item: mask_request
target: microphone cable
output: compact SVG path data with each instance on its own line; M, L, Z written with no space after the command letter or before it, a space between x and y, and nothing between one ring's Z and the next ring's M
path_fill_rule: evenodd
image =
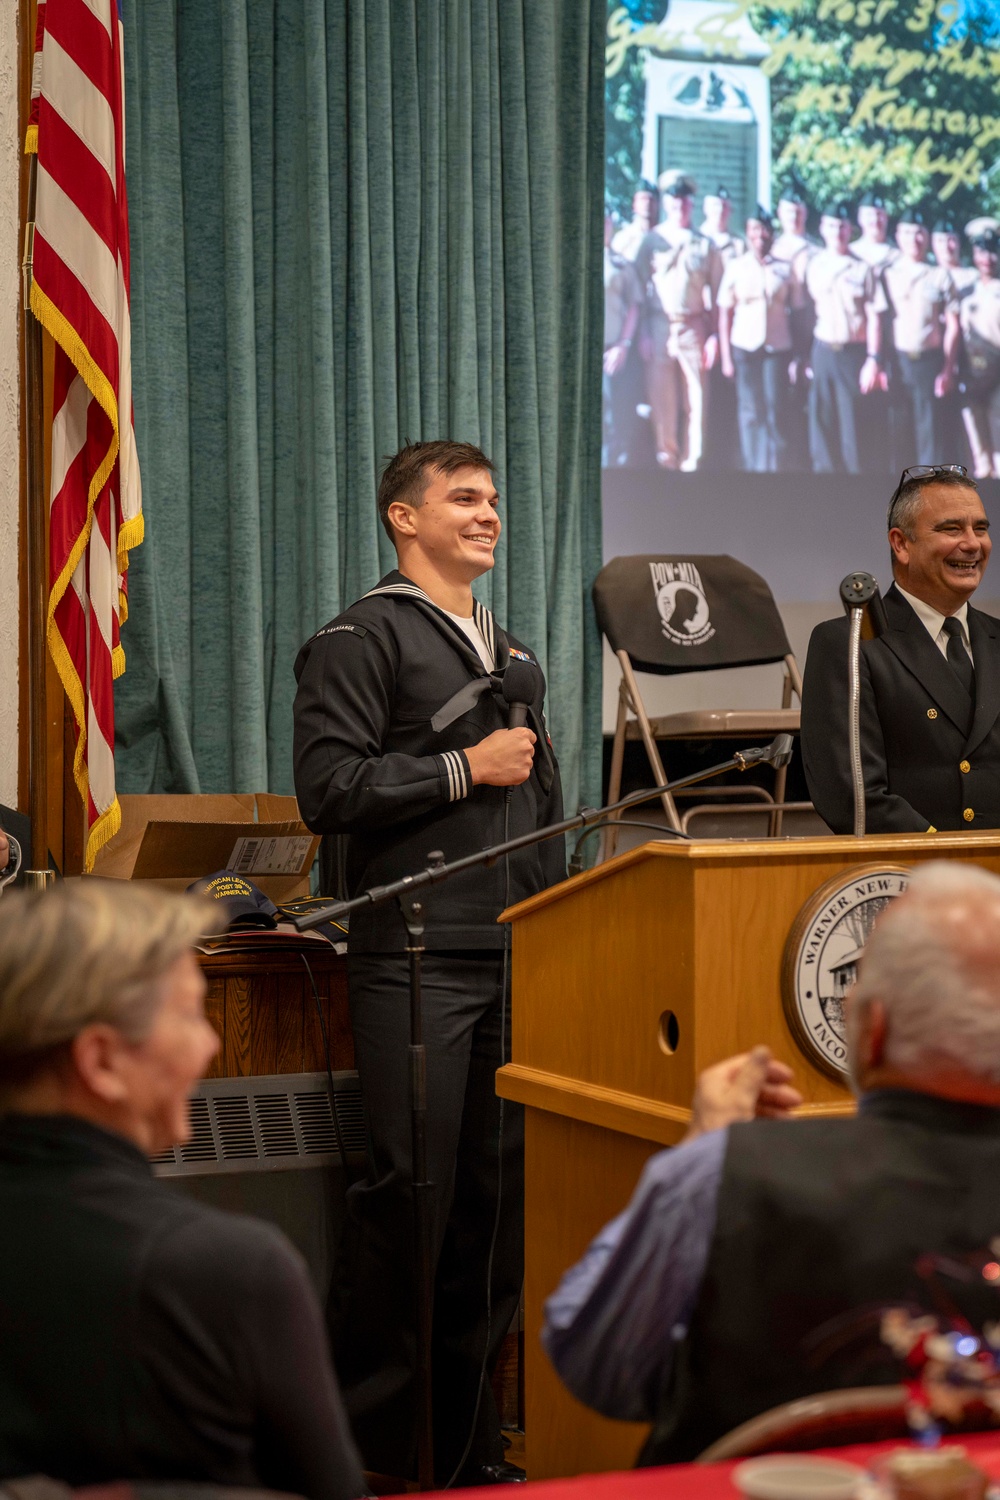
M299 956L305 967L312 990L324 1046L325 1056L328 1094L338 1151L345 1177L345 1189L351 1186L352 1182L345 1142L337 1106L335 1085L333 1076L331 1052L326 1022L318 989L312 968L305 954L300 951Z

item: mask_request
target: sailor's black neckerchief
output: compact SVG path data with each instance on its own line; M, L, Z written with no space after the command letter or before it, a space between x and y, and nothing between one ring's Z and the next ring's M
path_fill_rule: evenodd
M464 631L420 588L397 573L388 575L393 581L381 584L364 595L365 599L381 596L405 598L413 601L427 615L453 648L457 649L476 675L430 717L431 728L438 734L473 708L484 693L491 692L503 704L502 679L510 658L510 647L504 632L497 626L492 612L474 596L472 617L494 661L493 671L487 674L481 657ZM537 737L535 767L543 790L547 795L554 778L554 766L547 731L532 707L528 707L528 724Z

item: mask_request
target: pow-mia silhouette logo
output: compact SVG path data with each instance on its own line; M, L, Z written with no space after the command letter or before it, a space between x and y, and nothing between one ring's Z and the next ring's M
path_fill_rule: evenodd
M906 890L912 872L904 867L870 865L837 874L810 897L795 919L787 940L782 965L782 998L785 1015L803 1053L817 1067L840 1082L847 1073L847 1039L844 1012L844 1000L855 980L858 964L875 921L888 904Z
M709 606L697 567L691 562L650 562L653 588L664 636L675 644L685 647L701 645L713 637L716 632L710 621Z

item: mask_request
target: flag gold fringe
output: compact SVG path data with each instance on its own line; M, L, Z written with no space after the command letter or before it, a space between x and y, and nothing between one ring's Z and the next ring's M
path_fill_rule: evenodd
M124 521L119 530L117 540L117 562L119 572L123 573L127 571L128 563L128 553L142 543L144 539L144 517L142 511L138 515Z
M85 760L87 733L85 695L83 686L55 619L55 612L86 549L91 534L95 501L112 473L119 449L118 407L115 390L70 322L34 280L30 290L30 309L74 365L94 399L98 402L112 424L112 440L88 487L87 516L60 573L50 591L46 631L48 647L74 713L78 733L73 766L74 779L86 809L89 799L89 777ZM96 852L120 830L121 810L116 798L112 806L101 813L88 834L83 871L90 873ZM143 519L141 513L122 526L117 543L117 559L120 573L127 569L129 549L143 540ZM124 653L119 645L112 657L113 678L124 670Z
M92 871L96 855L120 830L122 816L119 802L116 796L112 805L101 815L90 830L88 835L84 858L84 868L87 873Z

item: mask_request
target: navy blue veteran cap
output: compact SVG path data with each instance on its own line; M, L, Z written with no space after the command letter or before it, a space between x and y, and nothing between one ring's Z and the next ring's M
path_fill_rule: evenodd
M779 201L806 207L807 201L804 187L799 183L793 180L785 185L779 193Z
M952 218L943 217L938 219L934 222L933 229L934 233L956 234L959 232L957 224Z
M872 207L878 209L887 209L888 206L884 198L879 194L869 191L864 194L859 203L858 207Z
M996 230L988 228L983 230L972 238L971 243L973 247L994 254L1000 253L1000 235Z
M928 217L923 211L917 208L906 208L901 211L899 217L898 221L900 225L904 224L927 228L928 227Z
M844 200L835 200L823 209L821 217L850 222L852 218L851 206Z
M244 928L276 928L278 909L272 901L254 884L232 870L222 870L198 880L187 888L189 893L207 896L224 903L228 929L233 930Z

